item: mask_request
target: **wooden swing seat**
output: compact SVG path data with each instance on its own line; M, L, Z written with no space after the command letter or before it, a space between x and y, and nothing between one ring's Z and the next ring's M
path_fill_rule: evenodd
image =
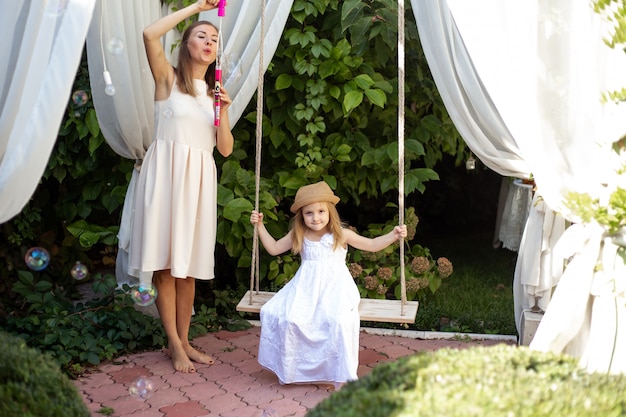
M419 305L418 301L407 301L404 306L404 316L401 312L402 300L374 299L362 298L359 307L359 312L361 321L400 323L414 323ZM236 307L236 310L242 312L259 313L261 308L276 292L253 291L252 302L250 305L250 290L248 290Z

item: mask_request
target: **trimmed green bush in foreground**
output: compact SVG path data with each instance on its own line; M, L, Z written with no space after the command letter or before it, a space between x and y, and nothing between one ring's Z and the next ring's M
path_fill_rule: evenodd
M89 417L90 413L77 389L59 368L56 362L32 348L28 347L22 339L0 331L0 345L2 349L0 356L0 416L41 417L76 417L80 416Z
M460 350L446 349L409 356L377 367L368 375L357 381L353 381L308 412L307 417L441 417L455 417L488 416L492 417L619 416L626 415L626 400L623 394L626 388L626 377L620 375L590 374L578 367L577 362L571 358L533 351L527 348L507 345L498 345L490 347L478 347Z

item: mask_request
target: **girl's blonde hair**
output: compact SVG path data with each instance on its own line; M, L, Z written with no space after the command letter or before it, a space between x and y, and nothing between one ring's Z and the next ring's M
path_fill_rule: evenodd
M346 239L343 233L343 225L335 205L328 202L320 202L318 203L324 205L329 213L329 222L327 226L329 232L332 233L334 240L334 244L333 249L335 250L340 247L345 247ZM298 254L301 252L303 244L305 232L307 230L302 213L302 208L299 208L291 221L292 245L292 254Z

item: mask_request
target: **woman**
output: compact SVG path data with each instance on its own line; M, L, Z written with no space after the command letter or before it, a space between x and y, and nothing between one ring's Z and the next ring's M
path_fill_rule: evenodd
M213 93L214 89L218 32L215 26L205 21L196 22L186 30L181 41L177 66L173 67L166 59L161 38L183 20L197 13L216 8L220 0L199 0L194 4L163 17L145 28L143 34L149 64L155 83L155 125L154 140L147 151L142 164L137 184L130 252L130 270L153 273L153 284L157 292L156 304L167 336L169 351L174 369L183 372L195 372L194 363L212 364L214 359L190 346L188 336L195 295L195 279L214 279L214 255L217 215L217 174L213 153L214 147L224 156L231 155L234 142L228 117L228 107L232 103L225 88L220 89L220 123L216 128Z

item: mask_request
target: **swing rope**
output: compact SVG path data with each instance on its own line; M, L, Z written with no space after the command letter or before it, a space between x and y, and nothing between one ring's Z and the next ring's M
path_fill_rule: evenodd
M264 55L265 22L266 10L266 0L262 0L261 27L258 80L257 97L256 130L256 145L255 168L255 210L259 212L259 200L261 168L262 134L263 106L263 91L264 81L263 77ZM252 304L252 295L255 287L257 294L260 286L259 269L259 247L258 224L255 224L254 230L252 254L250 285L250 298L249 303ZM255 276L256 278L256 286L255 283Z
M404 169L404 134L405 126L404 122L405 114L405 84L405 21L404 0L399 0L398 3L398 173L399 177L398 194L399 220L399 224L404 224ZM404 238L400 238L399 244L400 254L401 296L401 315L404 315L406 301L406 284L404 258Z
M398 7L398 174L399 178L398 191L399 224L404 224L404 185L405 165L404 161L405 99L405 35L404 31L405 23L405 11L404 0L398 0ZM266 0L262 0L262 6L258 85L257 96L255 178L255 210L259 211L259 199L260 181L263 108L263 61L266 6ZM249 304L253 305L253 293L259 294L259 247L258 224L255 224L253 238L249 299ZM401 292L401 315L405 316L406 292L406 284L404 254L404 237L399 240L400 258Z

